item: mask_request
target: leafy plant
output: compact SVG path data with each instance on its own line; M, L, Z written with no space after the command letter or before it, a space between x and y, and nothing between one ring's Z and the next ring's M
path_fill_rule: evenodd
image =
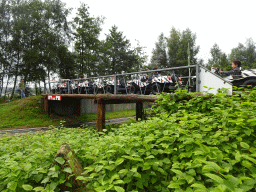
M65 142L69 144L84 168L84 173L76 179L86 184L85 191L115 191L119 192L126 191L184 191L188 192L213 191L231 192L236 191L253 191L256 187L256 137L255 133L256 119L256 112L255 91L234 93L231 97L222 92L215 95L205 93L201 94L189 93L181 89L179 92L171 94L167 93L159 94L155 109L156 116L143 121L124 124L119 127L108 127L105 132L97 133L95 128L73 129L63 128L59 130L55 129L46 132L10 137L5 136L0 138L0 191L45 191L50 190L59 191L62 184L66 184L66 190L72 190L72 183L60 173L64 172L57 167L51 167L55 155L61 144ZM54 159L61 164L63 159ZM72 169L67 169L72 174Z

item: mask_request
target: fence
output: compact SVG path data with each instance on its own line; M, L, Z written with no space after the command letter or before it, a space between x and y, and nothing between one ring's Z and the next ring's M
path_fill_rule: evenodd
M224 79L208 70L204 66L200 65L191 65L189 66L184 66L168 68L152 70L110 75L104 76L93 77L76 79L62 79L59 81L54 81L50 82L54 88L51 90L47 89L46 86L49 82L45 84L44 89L44 93L59 94L74 94L78 93L87 94L96 94L100 91L99 93L109 93L118 94L119 92L127 94L134 93L134 89L137 88L137 92L145 95L158 92L164 91L168 87L172 91L179 87L184 87L196 92L205 91L207 86L215 89L219 89L223 87L230 89L232 88L231 84ZM195 68L195 72L193 76L181 76L180 78L188 82L186 84L181 85L179 80L176 79L175 70L184 70L189 69ZM161 77L157 77L153 75L146 75L152 73L154 74L158 72L159 73L163 72L167 74ZM79 84L82 81L87 83L87 85L80 86ZM151 76L151 78L146 78Z
M128 94L130 93L134 93L134 89L143 94L150 94L151 88L156 90L154 92L160 92L160 88L164 89L171 88L171 90L175 90L176 88L181 86L180 82L178 78L173 71L180 69L179 70L185 69L196 68L196 75L197 73L197 65L191 65L189 66L185 66L168 68L152 70L135 72L102 76L86 78L74 79L62 79L59 81L51 82L55 88L55 91L54 89L47 91L46 87L45 85L44 93L57 93L61 94L63 93L68 94L81 93L81 82L87 82L87 89L83 93L97 94L96 88L99 92L100 88L102 93L111 93L116 94L120 92ZM191 80L191 76L182 77L180 78L187 79ZM163 72L167 74L165 75L155 75L158 73L162 73ZM196 79L195 86L199 83ZM151 76L147 74L152 73Z

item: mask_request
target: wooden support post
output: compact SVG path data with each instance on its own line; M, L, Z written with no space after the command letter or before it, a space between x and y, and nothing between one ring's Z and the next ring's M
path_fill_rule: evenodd
M49 116L49 107L47 95L45 96L44 97L44 107L45 113L46 111Z
M77 98L78 102L77 100L77 106L78 104L77 108L78 112L77 110L78 116L81 116L82 112L82 99L81 98Z
M136 101L136 120L137 122L139 118L142 119L143 109L143 102L142 101L138 101L137 103Z
M99 131L103 131L103 130L105 127L105 105L104 101L105 100L99 99L97 103L97 130Z

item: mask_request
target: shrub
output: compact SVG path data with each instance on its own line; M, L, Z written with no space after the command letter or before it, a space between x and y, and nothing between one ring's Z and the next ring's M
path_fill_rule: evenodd
M182 191L192 192L209 191L221 191L225 192L242 191L253 191L256 186L256 137L255 133L256 119L256 112L255 91L241 93L228 96L223 93L213 95L205 93L200 95L183 91L172 94L165 93L158 95L159 99L156 105L155 111L158 115L145 121L136 122L106 131L99 134L90 128L84 129L69 129L53 130L34 135L7 137L0 138L0 175L1 191L50 190L58 191L60 183L67 183L67 190L72 190L72 183L62 176L58 169L52 169L50 165L54 160L54 156L62 143L66 142L74 150L84 169L83 174L77 178L86 184L86 191L173 191L177 192Z

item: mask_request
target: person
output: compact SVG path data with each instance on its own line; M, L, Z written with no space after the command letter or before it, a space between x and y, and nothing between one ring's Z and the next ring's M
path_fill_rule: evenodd
M84 81L84 77L85 76L81 75L80 74L79 79L77 83L78 89L77 87L78 93L79 94L81 94L83 86L82 84Z
M223 75L232 75L234 79L237 78L239 78L241 75L241 71L240 66L241 68L241 62L238 60L234 60L232 63L232 70L230 71L218 71Z
M19 88L21 92L21 99L24 98L25 98L25 86L24 79L21 79L21 82L19 84Z
M155 76L163 76L161 73L161 71L156 71L152 74ZM158 68L157 67L153 67L152 70L157 70Z

